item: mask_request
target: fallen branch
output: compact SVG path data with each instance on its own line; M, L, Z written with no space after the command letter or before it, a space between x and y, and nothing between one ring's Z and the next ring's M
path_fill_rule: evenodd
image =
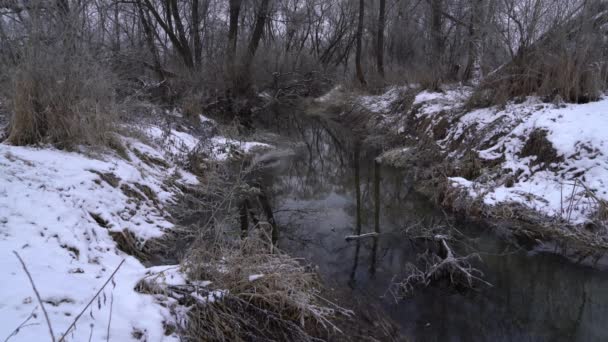
M482 271L472 266L468 260L474 258L480 258L478 254L472 254L462 257L457 256L448 243L449 236L437 234L426 239L436 240L439 243L440 253L436 253L428 251L419 257L424 261L425 266L420 268L414 264L408 263L407 268L407 275L402 281L396 284L402 295L410 294L418 286L428 287L433 280L438 280L447 277L452 285L464 285L472 289L477 281L491 287L493 285L482 279L483 275Z
M362 239L372 237L378 237L379 235L378 233L374 232L370 233L368 233L357 235L350 235L345 237L345 240L348 241Z

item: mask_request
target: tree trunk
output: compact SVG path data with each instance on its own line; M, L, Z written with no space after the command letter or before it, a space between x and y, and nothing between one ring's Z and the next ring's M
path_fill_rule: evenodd
M184 62L185 65L189 68L193 68L192 56L183 28L179 14L180 13L173 13L174 18L180 23L176 25L178 29L178 33L176 34L172 26L171 20L171 15L167 14L166 22L161 16L150 0L143 0L147 9L153 16L166 34ZM165 0L167 1L165 10L169 13L178 11L176 0Z
M115 31L114 33L115 37L114 48L117 54L120 50L120 30L119 13L120 9L119 8L119 4L118 0L114 0L114 27Z
M194 64L192 56L192 53L190 49L188 40L186 36L181 17L179 12L179 8L176 0L171 0L170 3L174 20L175 21L175 25L180 43L180 47L182 51L182 56L184 60L185 64L188 68L193 68Z
M355 182L356 204L356 226L355 235L361 235L361 231L362 225L361 221L362 213L361 193L360 170L360 155L361 143L357 140L355 143L354 159L355 177Z
M471 82L474 85L478 85L483 76L482 66L483 58L485 31L485 27L487 23L488 12L487 11L489 0L473 0L471 6L471 20L469 52L469 59L467 67Z
M229 20L228 43L226 55L227 57L227 83L230 87L234 88L236 85L236 56L238 32L238 23L242 0L230 0L229 7Z
M243 239L247 237L248 233L249 225L248 218L249 210L248 203L245 199L241 204L240 206L239 213L240 222L241 234L241 238Z
M141 0L137 0L137 6L138 10L140 19L148 47L153 59L153 68L161 81L165 81L166 77L160 62L160 58L158 52L154 43L154 34L153 34L149 16L144 10L142 5Z
M377 42L377 52L376 50L377 64L378 72L381 77L384 78L384 41L385 19L385 8L386 0L380 0L379 11L378 23Z
M194 53L194 64L195 68L199 68L201 64L202 52L202 43L200 35L200 21L199 4L199 0L192 0L191 17L191 26L192 42Z
M430 27L431 25L431 53L430 57L431 59L430 63L432 70L431 70L433 79L431 87L434 90L438 90L443 72L441 58L442 60L443 43L442 24L443 0L431 0Z
M261 39L268 14L270 0L262 0L258 9L257 17L251 38L248 45L246 53L243 56L240 73L238 74L237 95L246 95L251 89L252 85L250 68L254 58Z
M57 0L57 2L56 4L59 10L61 18L64 20L66 20L69 14L70 10L68 0Z
M359 0L359 13L357 29L356 36L356 55L355 59L356 69L356 75L361 85L365 86L367 84L365 80L361 63L362 45L363 26L364 16L364 10L365 6L364 4L364 0Z

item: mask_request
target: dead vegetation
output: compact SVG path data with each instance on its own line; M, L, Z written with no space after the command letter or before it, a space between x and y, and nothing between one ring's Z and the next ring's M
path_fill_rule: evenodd
M589 1L565 21L557 24L533 43L526 46L522 46L512 60L488 75L471 99L470 104L474 107L505 104L508 100L535 94L549 101L564 101L576 103L584 103L597 100L606 86L608 71L605 62L605 25L608 20L608 7L604 1Z
M593 264L608 251L608 222L602 214L606 212L606 203L597 198L594 193L581 182L577 180L571 185L570 192L564 195L562 213L556 217L549 217L521 204L509 202L495 205L487 205L478 198L472 198L466 189L450 186L446 182L441 189L441 206L472 222L480 222L508 233L514 244L530 248L543 243L555 244L555 251L568 256L578 263L589 259ZM586 206L588 211L597 214L590 216L594 218L585 225L576 224L571 221L570 214L576 206Z
M259 197L260 190L256 184L254 174L258 167L245 155L224 163L202 167L203 159L197 157L197 167L190 170L197 173L202 184L195 186L181 186L182 194L177 197L176 205L169 210L179 226L170 234L158 242L166 259L177 258L186 280L183 284L169 284L162 275L152 275L142 280L137 287L138 291L155 295L158 301L171 308L175 315L175 322L169 325L167 330L176 331L186 341L278 341L317 341L316 337L325 334L341 334L340 329L332 322L336 315L351 316L351 312L323 299L320 294L321 286L315 273L300 260L289 257L274 246L274 237L271 230L263 229L266 225L264 207L250 205L247 209L252 218L245 229L239 225L239 216L244 200ZM126 242L130 247L138 244L123 234L116 234L120 241Z
M314 335L319 329L339 333L339 328L332 323L332 319L336 314L351 315L349 311L341 308L323 299L320 295L320 285L316 276L299 261L279 252L271 253L267 246L271 241L251 236L229 250L206 252L197 248L198 253L190 255L185 264L190 280L205 280L212 279L214 287L225 290L222 299L211 303L198 303L189 311L185 334L187 340L266 341L274 340L307 341L315 340Z
M111 133L117 118L117 105L115 101L115 87L112 75L91 56L85 52L77 53L66 50L61 52L60 47L50 47L38 42L32 42L23 50L23 56L13 71L11 93L7 94L13 109L7 141L16 145L24 145L42 143L50 143L66 148L79 144L105 145L111 142Z
M454 227L446 223L433 223L426 225L422 221L405 228L405 234L422 252L418 254L418 260L414 263L407 263L406 271L402 278L393 284L392 293L398 297L403 297L412 295L416 289L424 288L433 285L437 285L446 282L449 287L462 290L473 289L479 286L493 286L483 279L483 272L472 263L481 261L480 255L474 252L462 256L458 255L452 245L459 243L460 232Z
M522 149L520 155L522 157L534 156L535 158L532 162L531 166L542 164L548 167L552 164L563 162L563 157L558 156L557 152L551 143L547 138L547 131L537 129L532 131Z

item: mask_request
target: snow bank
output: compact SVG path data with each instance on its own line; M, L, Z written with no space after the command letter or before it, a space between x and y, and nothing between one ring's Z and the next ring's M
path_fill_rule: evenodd
M149 239L160 237L173 227L165 208L180 190L166 182L167 178L183 184L197 184L196 176L171 164L170 156L183 155L200 145L197 137L185 132L170 130L167 135L160 128L152 126L143 131L158 145L151 146L133 138L123 138L129 161L111 154L92 156L86 153L65 152L49 147L42 148L18 147L0 144L0 267L2 279L0 286L0 337L5 338L34 312L35 316L9 341L36 341L48 339L48 329L29 281L12 251L17 251L26 263L48 311L57 340L124 259L114 279L80 319L68 336L69 341L106 341L109 326L110 341L178 341L176 334L165 335L164 325L174 323L169 309L152 296L138 293L133 289L142 278L161 272L167 282L183 284L185 280L176 270L168 273L167 268L146 268L136 259L119 250L111 235L128 230L141 247ZM215 137L209 140L213 146L211 158L226 159L234 147L246 152L256 147L269 145L252 142L239 142L221 137ZM205 301L215 301L225 294L218 290L205 297Z
M497 163L494 169L482 171L482 176L476 179L450 178L453 186L467 189L472 197L480 197L488 205L513 202L518 203L552 217L560 218L574 224L581 224L589 221L598 208L596 199L588 196L589 189L599 200L608 200L608 157L605 153L608 142L608 98L588 104L554 104L542 103L538 98L530 97L521 103L510 103L503 107L493 107L465 112L462 108L471 89L456 89L441 93L420 92L413 103L419 107L415 115L418 119L427 118L436 124L445 118L449 123L445 137L436 142L452 159L459 160L471 149L484 161L493 161ZM546 131L546 138L557 154L559 161L547 165L537 162L538 156L522 156L522 150L533 131ZM427 127L429 135L434 126Z
M273 146L263 143L241 141L220 136L214 136L209 139L205 139L202 141L198 138L188 133L173 129L169 130L163 130L155 126L151 126L144 129L144 131L153 141L164 146L166 151L166 157L174 160L177 157L186 155L199 147L210 154L212 159L222 161L226 160L234 151L241 151L245 153L249 153L255 148L270 148ZM210 119L201 116L202 122L210 122Z
M391 106L396 100L398 100L402 92L408 89L407 87L392 87L383 94L379 95L371 96L363 96L359 97L359 101L362 106L373 113L380 114L387 114L390 112Z
M416 115L417 118L431 117L441 113L453 110L463 106L467 99L472 94L472 89L469 87L458 87L456 88L448 89L442 92L435 92L423 91L417 94L412 105L417 108Z
M484 201L488 204L507 202L519 202L551 216L557 216L568 219L571 223L580 224L590 219L597 209L597 202L586 194L587 188L602 200L608 200L608 157L605 152L608 145L608 98L598 102L576 105L567 105L557 109L552 105L538 104L523 118L522 104L516 111L507 111L503 114L510 116L512 121L518 122L508 135L503 136L493 147L479 151L481 158L493 159L504 155L503 168L522 173L512 186L500 185L484 195ZM522 138L527 138L536 130L547 131L547 139L563 160L556 163L546 170L539 170L535 163L536 156L521 157L520 154L525 142Z
M41 149L0 145L0 268L3 280L0 285L0 329L5 337L34 311L37 316L28 322L35 323L22 329L10 341L35 341L48 339L48 332L42 313L26 276L12 252L17 251L24 259L44 301L57 338L63 334L74 319L123 259L127 260L115 276L115 286L111 283L97 302L79 320L76 329L68 335L71 341L99 341L106 340L109 319L111 314L110 340L121 341L135 340L162 341L177 341L176 336L164 336L163 322L171 320L168 310L156 304L152 297L138 294L134 290L136 283L144 276L146 269L140 262L118 250L109 232L128 229L143 241L160 236L173 225L163 218L162 200L168 201L172 195L161 188L161 171L146 165L133 155L133 164L108 155L105 161L93 159L80 154L60 151L49 148ZM125 184L135 189L135 183L147 186L154 191L161 200L155 205L151 200L136 202L122 192L119 185L115 187L100 178L100 174L111 174L120 179L119 184Z

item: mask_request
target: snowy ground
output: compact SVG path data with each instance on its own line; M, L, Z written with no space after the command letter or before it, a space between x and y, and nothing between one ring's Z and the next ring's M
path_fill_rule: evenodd
M56 340L60 338L77 316L120 264L124 260L114 279L79 319L75 327L67 336L67 341L178 341L176 334L165 335L164 326L175 321L169 311L150 295L138 294L134 288L139 279L167 268L147 269L136 259L119 250L110 233L128 230L143 244L146 240L161 236L173 226L165 209L179 190L165 181L170 177L177 183L190 184L198 182L195 176L167 162L170 154L187 152L198 145L198 139L184 132L172 131L163 137L151 133L159 133L161 129L150 127L148 134L155 143L150 146L132 138L124 138L130 161L109 153L98 155L60 151L49 147L18 147L0 144L0 267L2 279L0 286L0 339L5 340L22 322L27 321L9 340L14 341L37 341L49 339L49 332L43 314L27 277L13 251L19 253L27 266L48 312ZM210 142L215 159L225 159L235 147L245 151L264 144L236 142L222 137L213 137ZM180 277L173 272L170 277Z
M409 113L388 113L391 103L399 99L399 93L392 87L384 95L361 97L361 104L374 113L393 114L390 129L400 133L404 132L408 122L429 122L433 124L420 125L428 136L433 137L440 148L453 160L462 160L467 153L474 152L489 167L483 169L480 176L473 179L458 177L451 178L452 186L467 189L471 196L482 199L485 204L518 203L546 215L574 224L582 224L593 219L600 206L598 201L608 201L608 156L606 152L608 145L608 96L597 102L585 104L542 103L538 98L530 97L519 103L512 102L503 107L493 107L469 111L463 106L471 92L471 88L455 87L440 93L423 92L417 93ZM557 153L557 161L550 163L541 163L535 155L523 156L521 152L533 131L544 131L548 140ZM442 120L446 122L444 134L438 137L436 131Z
M457 139L466 122L475 122L481 130L492 122L501 120L505 123L501 127L508 130L508 134L504 134L487 148L478 150L479 156L485 160L505 159L501 164L502 170L512 170L517 176L513 184L505 184L505 178L484 184L464 182L460 179L453 179L457 184L467 186L476 196L483 196L484 202L489 205L507 202L517 202L553 217L558 217L575 224L581 224L592 219L598 208L597 199L604 201L608 200L608 157L605 153L608 146L608 97L597 102L577 105L573 104L557 106L541 103L536 99L529 99L523 104L507 106L503 111L494 108L475 111L467 114L461 118L462 124L456 127L453 139ZM547 140L551 143L561 160L545 165L535 162L540 156L522 156L522 150L531 133L537 130L545 131ZM495 132L487 132L488 136L495 135Z

